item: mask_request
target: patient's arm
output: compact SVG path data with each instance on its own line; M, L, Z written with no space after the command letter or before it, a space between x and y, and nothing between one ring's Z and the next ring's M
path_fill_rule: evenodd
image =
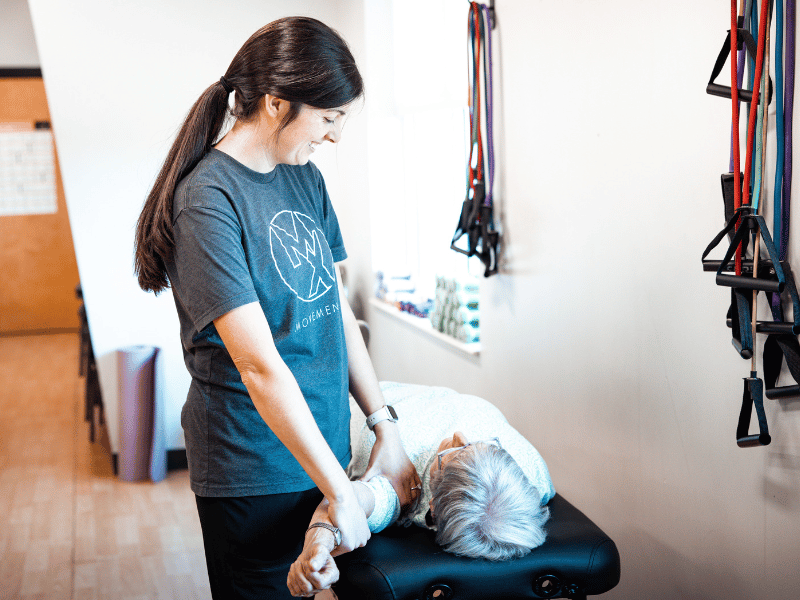
M297 560L292 564L287 581L287 585L293 596L310 596L328 588L338 580L339 574L333 558L345 552L340 548L334 549L335 540L334 535L330 530L320 527L315 527L306 532L303 550ZM368 518L372 514L375 504L375 499L372 491L360 482L354 481L352 486L360 505ZM328 499L324 499L314 511L310 523L322 522L332 524L328 514Z

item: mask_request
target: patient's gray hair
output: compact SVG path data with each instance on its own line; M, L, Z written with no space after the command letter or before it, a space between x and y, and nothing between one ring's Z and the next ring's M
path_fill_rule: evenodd
M449 552L464 556L500 561L524 556L544 542L546 535L543 527L549 516L549 509L540 505L540 493L529 481L520 467L505 449L482 443L469 446L452 458L441 471L435 472L432 484L433 491L432 506L437 529L436 542Z

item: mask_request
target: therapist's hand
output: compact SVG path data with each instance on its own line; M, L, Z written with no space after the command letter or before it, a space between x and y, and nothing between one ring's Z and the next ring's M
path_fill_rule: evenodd
M402 509L406 509L419 499L421 492L421 484L419 475L407 455L401 443L398 429L396 424L389 421L383 421L375 425L376 441L373 447L367 469L361 479L369 480L376 475L382 475L389 480L398 496Z
M341 543L333 552L334 557L365 545L371 536L365 512L359 503L354 491L350 487L347 494L338 500L328 501L327 516L331 523L340 529L342 537Z

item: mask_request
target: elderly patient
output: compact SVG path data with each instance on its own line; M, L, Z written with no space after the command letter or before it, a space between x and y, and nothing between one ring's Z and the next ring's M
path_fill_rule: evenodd
M351 435L352 459L348 469L357 496L368 517L369 530L377 532L394 523L427 527L436 530L436 540L446 551L463 556L499 560L521 557L545 541L543 526L550 514L545 505L556 494L546 464L534 447L508 423L500 411L487 401L474 396L459 394L446 388L382 382L381 387L387 404L392 405L398 416L397 426L406 452L418 471L422 484L421 494L406 514L401 514L398 497L389 481L381 475L367 481L359 480L366 471L375 436L368 428L362 411L351 409ZM334 532L316 526L307 532L303 553L291 568L287 584L295 597L311 595L329 587L338 580L338 571L332 557L338 555ZM328 522L326 504L324 500L313 514L311 523Z

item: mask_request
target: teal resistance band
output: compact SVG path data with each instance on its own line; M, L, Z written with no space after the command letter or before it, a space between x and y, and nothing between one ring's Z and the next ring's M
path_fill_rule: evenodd
M780 240L781 222L783 177L784 165L784 147L785 143L784 136L783 95L783 33L784 27L783 0L778 0L776 10L775 70L776 86L776 136L777 148L773 208L773 232L780 254Z

